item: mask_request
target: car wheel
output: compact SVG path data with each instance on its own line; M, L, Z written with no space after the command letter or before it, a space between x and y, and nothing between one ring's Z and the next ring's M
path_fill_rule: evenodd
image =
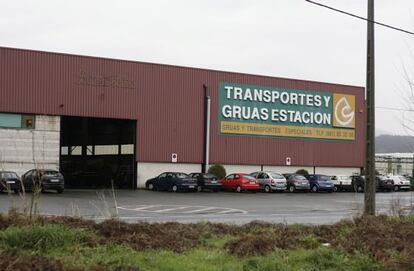
M149 191L150 190L154 190L154 186L151 182L148 186Z
M178 189L177 185L173 185L172 187L172 191L175 192L179 191L178 190Z
M315 186L313 186L311 190L313 191L311 192L318 192L318 188L315 184Z
M271 189L269 185L265 185L264 190L266 193L270 193L271 191Z
M238 193L242 192L242 188L239 186L237 186L236 191Z
M338 191L338 187L336 186L335 185L333 191L336 192Z
M200 184L198 187L197 185L197 190L198 192L202 192L203 190L203 188Z
M363 191L363 187L361 186L357 186L357 192L362 193Z
M394 190L395 192L399 191L399 187L396 185L395 187L394 185Z
M19 194L19 189L14 189L14 193L17 194Z
M294 193L292 192L296 192L294 191L296 190L294 185L293 185L289 187L289 192Z
M57 193L62 194L64 190L62 189L57 189L57 191L56 189Z

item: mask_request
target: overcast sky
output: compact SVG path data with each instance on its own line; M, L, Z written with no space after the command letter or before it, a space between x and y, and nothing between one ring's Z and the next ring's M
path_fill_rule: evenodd
M361 86L365 86L366 23L362 21L310 4L303 0L233 0L183 0L87 1L73 0L69 1L47 0L30 1L14 0L0 0L0 46L23 48L169 64L319 81ZM414 79L414 36L377 26L376 31L376 102L378 107L408 108L409 87L404 75L404 67ZM414 31L414 0L376 0L376 20L409 30ZM410 134L403 124L414 126L414 113L376 108L377 128L382 132L393 134ZM319 0L321 2L366 17L366 0Z

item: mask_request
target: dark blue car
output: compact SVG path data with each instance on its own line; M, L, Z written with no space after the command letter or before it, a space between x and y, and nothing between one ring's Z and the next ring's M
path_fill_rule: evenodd
M310 186L311 192L326 191L330 193L334 191L334 185L332 181L331 180L330 176L319 174L312 174L304 176L309 180Z

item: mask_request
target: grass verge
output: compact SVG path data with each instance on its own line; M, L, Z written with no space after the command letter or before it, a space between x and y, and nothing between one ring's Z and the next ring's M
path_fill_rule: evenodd
M88 221L67 217L39 218L34 224L18 214L10 216L0 215L0 270L167 270L341 270L414 270L414 219L409 217L399 218L391 218L383 216L358 218L352 221L343 221L333 225L315 226L291 225L278 225L256 222L241 226L205 223L191 224L168 223L160 224L151 224L145 223L129 224L114 220L98 224Z

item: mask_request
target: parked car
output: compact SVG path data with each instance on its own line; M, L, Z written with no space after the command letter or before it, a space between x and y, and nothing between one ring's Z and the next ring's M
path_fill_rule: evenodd
M405 177L401 175L389 175L388 177L394 181L394 191L405 190L409 191L411 188L411 182Z
M333 175L335 176L331 176L331 180L334 184L334 191L351 191L353 190L352 179L350 176L346 175Z
M0 192L5 191L14 191L14 193L18 194L20 190L21 182L20 184L20 179L16 173L11 171L0 171Z
M275 172L269 171L263 172L265 171L258 171L260 172L255 172L248 174L251 176L255 178L259 183L260 189L268 193L275 191L279 191L282 192L286 190L287 184L285 177L281 174Z
M364 192L365 184L365 177L363 176L357 175L353 175L355 176L351 176L352 180L353 190L356 192Z
M23 174L21 178L26 191L33 191L34 185L38 185L42 192L49 190L54 190L58 193L63 193L64 189L64 177L60 172L56 170L46 169L32 169Z
M330 176L319 174L312 174L304 176L309 180L310 186L310 188L312 192L326 191L330 193L334 192L334 185L331 180Z
M394 190L394 181L390 178L386 176L376 176L376 179L377 191L387 191L389 192Z
M394 181L386 176L379 175L375 177L376 183L376 191L393 191L394 189ZM365 176L361 176L357 175L358 176L352 176L354 191L359 192L364 192L365 186Z
M201 192L202 191L207 190L216 191L220 191L222 188L222 184L221 184L216 176L212 174L206 173L190 173L189 176L196 179L197 181L197 191Z
M294 192L298 190L305 191L309 191L310 189L310 185L308 179L306 179L303 175L297 174L283 174L287 181L287 188L290 192Z
M160 190L171 191L175 192L184 190L188 191L189 190L197 190L197 180L189 176L188 174L179 172L165 172L154 178L150 179L146 181L146 188L149 190Z
M223 187L223 190L233 190L240 193L241 192L245 190L247 191L251 191L255 192L255 191L259 190L260 186L257 180L253 177L247 174L243 173L235 173L227 176L220 181Z

